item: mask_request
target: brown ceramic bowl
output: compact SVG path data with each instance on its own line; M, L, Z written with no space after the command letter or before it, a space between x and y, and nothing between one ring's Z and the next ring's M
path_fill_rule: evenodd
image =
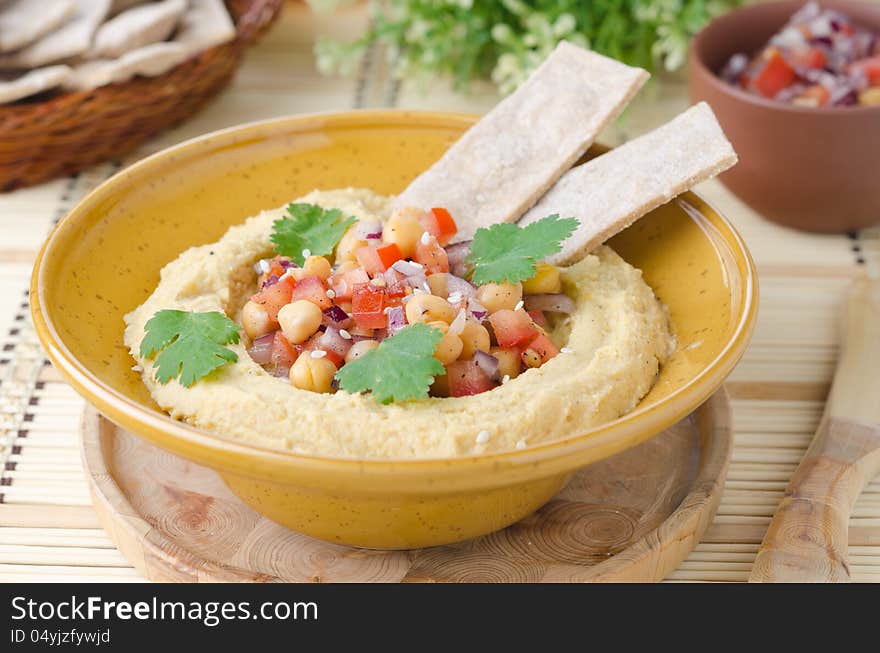
M786 225L817 232L844 232L880 223L880 107L809 108L789 105L765 99L724 82L716 74L732 54L739 52L751 54L759 50L804 2L796 0L746 6L719 17L696 35L691 48L690 93L692 101L708 101L740 157L740 162L720 178L740 198L765 217ZM859 24L880 34L880 3L839 0L821 0L821 6L844 12Z

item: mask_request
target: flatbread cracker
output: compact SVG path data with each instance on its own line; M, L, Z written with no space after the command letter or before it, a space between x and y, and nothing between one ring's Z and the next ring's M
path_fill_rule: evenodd
M187 0L162 0L157 2L134 7L113 17L98 28L90 54L96 58L117 58L128 52L150 44L163 41L171 35L187 7Z
M230 17L223 0L190 0L188 8L184 14L173 40L187 48L190 54L195 54L234 39L236 35L235 26Z
M45 0L38 2L31 0L12 0L4 4L0 3L0 52L7 52L16 50L25 46L55 29L65 20L72 15L76 8L74 0Z
M22 49L0 57L0 68L23 68L30 69L78 56L84 53L90 48L93 36L98 26L105 19L110 7L110 0L77 0L76 11L62 26Z
M173 42L158 42L130 51L118 59L110 60L101 59L88 61L74 67L65 87L70 90L87 91L104 85L126 81L137 75L149 77L160 75L185 60L190 55L185 47Z
M10 80L0 80L0 104L16 101L60 86L69 78L71 71L70 67L63 65L58 65L29 71L20 77Z
M519 89L500 103L471 128L430 168L414 180L394 201L394 206L444 207L450 211L460 228L455 240L468 240L478 228L519 219L587 149L598 133L616 117L648 78L648 73L563 41Z
M577 218L580 222L578 229L564 244L561 251L546 260L552 264L565 265L576 261L647 213L697 184L722 172L736 163L737 157L708 104L701 102L666 124L569 171L558 182L518 223L523 226L552 214Z

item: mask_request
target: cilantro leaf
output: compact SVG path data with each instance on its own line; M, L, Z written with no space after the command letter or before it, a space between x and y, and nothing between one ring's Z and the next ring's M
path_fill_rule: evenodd
M179 376L182 385L189 388L198 380L230 362L237 361L237 354L223 345L240 342L240 327L221 312L189 312L168 309L158 311L145 325L146 334L140 345L140 355L146 359L156 355L156 380L163 384Z
M472 282L477 285L505 282L515 283L531 278L535 275L537 261L561 250L562 242L572 234L580 223L574 218L560 219L557 213L523 227L509 223L498 224L477 229L470 247L471 252L467 260L473 267Z
M303 203L292 203L287 206L288 216L274 222L271 240L275 245L278 253L291 258L300 266L304 263L303 251L308 250L312 255L323 256L331 254L348 228L358 221L355 217L344 217L340 209L324 209L318 205Z
M345 365L335 374L341 388L350 394L370 390L377 401L383 404L427 397L433 377L444 373L445 368L433 355L436 346L444 335L440 331L421 322L404 328L393 336L382 341L379 346Z

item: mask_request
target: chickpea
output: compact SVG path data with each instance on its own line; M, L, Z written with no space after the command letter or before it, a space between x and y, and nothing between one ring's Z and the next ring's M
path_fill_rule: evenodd
M519 302L522 298L523 289L522 284L518 283L514 284L504 282L502 283L488 283L481 286L477 289L477 300L488 310L490 314L503 309L514 310Z
M558 293L562 291L561 279L559 269L553 265L542 263L537 266L536 272L535 276L522 282L523 290L524 294L535 294Z
M297 358L290 370L289 376L291 384L300 389L321 393L329 393L332 389L332 382L337 369L334 363L326 358L313 358L307 351Z
M408 300L405 306L405 312L408 323L413 324L419 322L424 322L441 321L449 324L455 317L456 312L450 303L443 298L430 294L425 293L423 294L415 294Z
M507 376L512 379L517 377L521 371L521 361L520 357L515 350L493 347L490 352L499 362L499 373L502 377Z
M487 329L479 323L471 321L467 321L462 331L459 335L463 345L460 357L466 359L471 358L477 349L486 352L490 351L490 335Z
M340 275L348 271L354 270L360 267L358 263L349 259L338 264L335 271L334 275Z
M319 276L324 282L330 277L331 271L331 266L328 260L322 256L310 256L304 261L303 270L305 272L305 276Z
M531 348L527 348L521 355L522 360L525 365L530 368L536 368L541 366L542 362L542 358L538 352Z
M859 95L859 104L866 106L876 106L880 105L880 87L873 87L863 90Z
M272 330L269 317L267 311L261 306L255 302L250 300L243 306L241 317L242 321L242 325L246 333L252 340L268 333Z
M298 344L303 342L316 332L323 319L323 313L317 305L307 300L298 300L282 307L278 314L278 321L284 335L291 344Z
M420 238L424 230L419 219L425 214L423 210L413 207L404 207L395 211L388 220L383 231L384 242L397 244L404 258L411 258L414 254Z
M447 273L435 273L427 276L427 282L432 294L444 298L448 296Z
M353 344L345 356L345 362L350 363L366 353L378 347L379 343L375 340L362 340Z
M366 241L359 238L356 229L356 224L344 234L337 245L335 257L336 262L351 261L357 260L354 252L358 249L367 245Z
M458 359L463 349L463 344L461 338L456 335L448 333L449 325L444 322L436 321L427 323L428 325L439 330L444 334L442 338L435 348L434 357L440 361L443 365L448 365Z

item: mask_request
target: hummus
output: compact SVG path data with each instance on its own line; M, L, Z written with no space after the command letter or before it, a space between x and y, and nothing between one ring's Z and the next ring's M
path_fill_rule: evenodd
M273 222L283 216L284 208L264 212L229 230L217 243L191 248L163 268L159 285L146 302L126 316L125 342L142 370L142 378L158 405L173 417L217 434L257 444L311 455L377 459L447 457L501 451L576 435L631 411L652 386L659 369L671 351L673 341L665 311L639 272L604 245L577 263L561 269L564 290L575 302L575 311L552 322L551 336L564 353L488 392L466 397L432 398L382 406L370 396L345 393L321 394L295 388L285 379L272 376L248 356L246 338L232 347L239 359L187 389L175 380L163 385L154 380L153 361L138 356L146 322L159 310L221 311L238 320L242 306L255 289L253 265L273 252L270 236ZM359 219L384 218L390 213L389 199L362 188L312 192L297 201L345 211Z

